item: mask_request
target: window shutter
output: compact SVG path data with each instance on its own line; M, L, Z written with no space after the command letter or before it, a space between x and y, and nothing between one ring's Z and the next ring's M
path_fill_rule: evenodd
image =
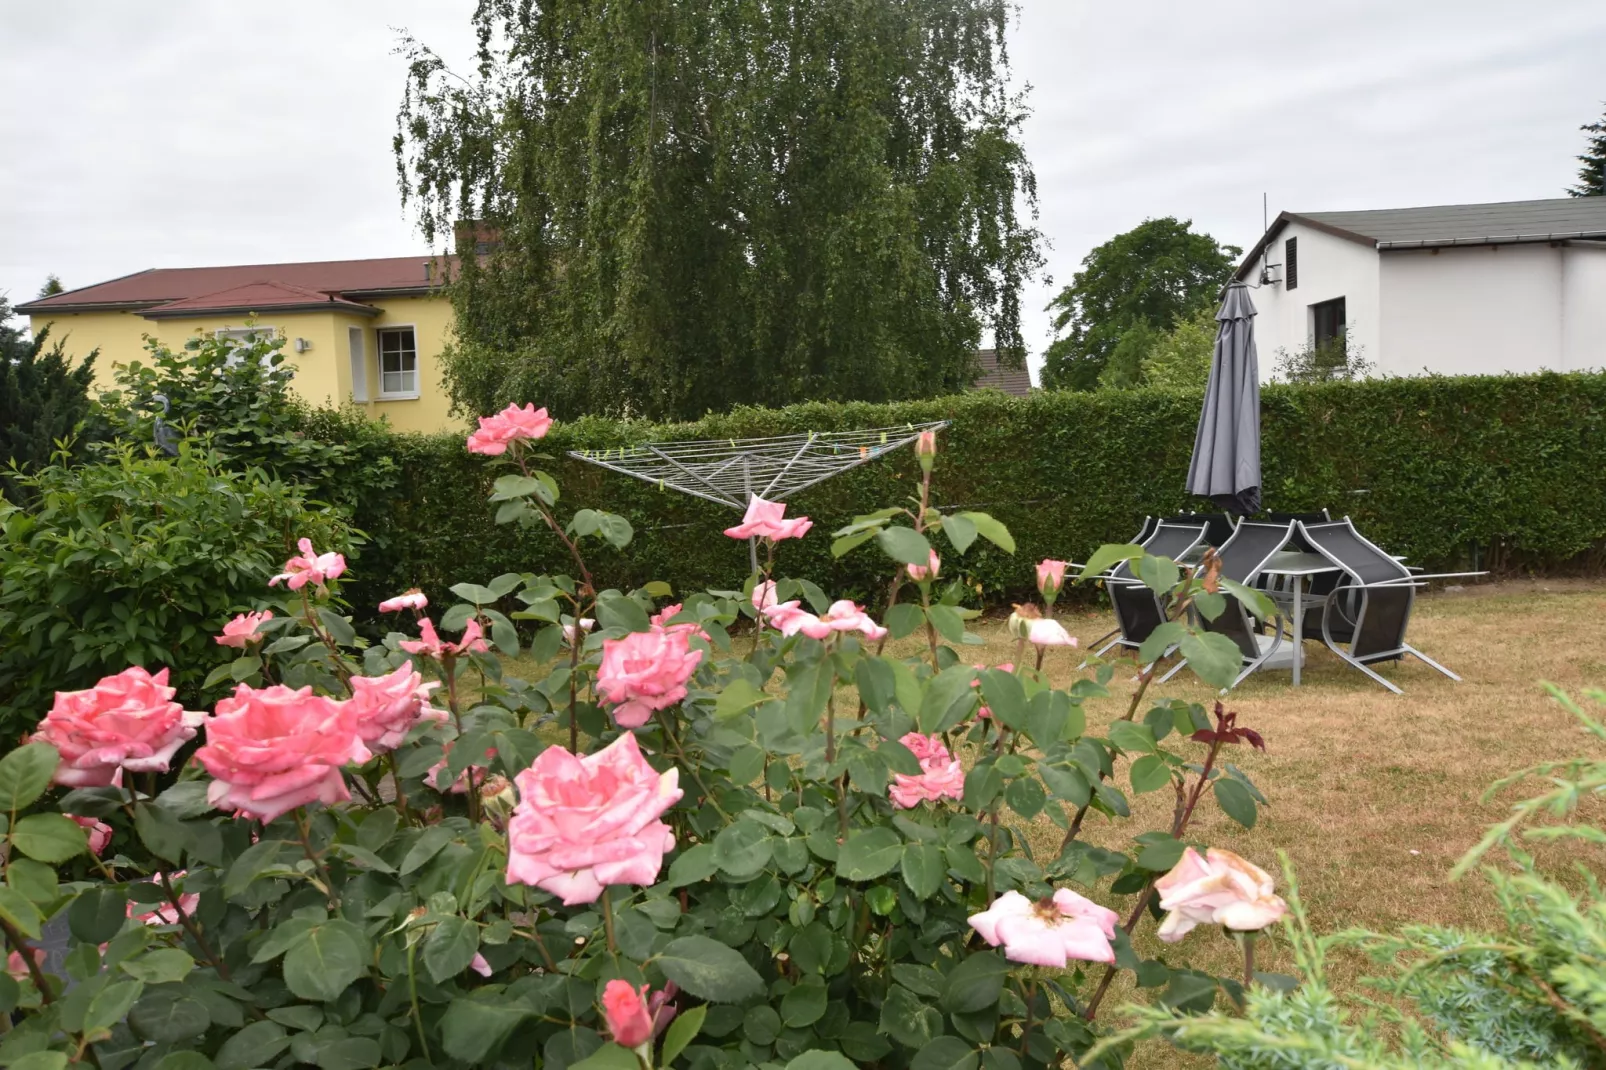
M1285 268L1286 290L1292 290L1298 287L1298 258L1297 237L1290 237L1285 242Z

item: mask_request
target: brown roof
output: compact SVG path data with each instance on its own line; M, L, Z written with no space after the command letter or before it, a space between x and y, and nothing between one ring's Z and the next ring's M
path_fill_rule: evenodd
M443 280L442 259L423 255L377 259L173 269L151 269L20 305L16 310L25 314L121 309L148 311L159 315L227 311L335 302L350 305L362 297L426 293L441 286ZM237 300L221 301L224 295L233 293ZM456 258L446 258L446 268Z
M1000 367L996 348L977 350L977 359L981 373L972 385L972 389L996 389L1013 396L1026 396L1031 393L1032 387L1029 373L1024 364L1019 370Z

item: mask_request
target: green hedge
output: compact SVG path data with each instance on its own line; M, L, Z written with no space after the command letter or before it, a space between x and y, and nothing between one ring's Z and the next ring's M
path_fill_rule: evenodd
M569 449L607 449L651 440L746 437L952 420L942 437L937 480L941 505L988 510L1008 525L1020 545L1014 558L978 543L963 564L983 600L998 605L1031 589L1031 563L1044 556L1081 559L1099 543L1130 538L1144 516L1205 507L1182 491L1200 405L1199 393L1142 390L1098 393L1042 392L1020 399L989 392L898 404L808 404L780 410L741 409L693 423L668 425L588 419L558 424L546 441L568 512L585 505L620 513L634 524L638 537L626 553L596 553L598 581L623 586L661 577L680 590L736 585L747 570L745 545L722 535L737 512L564 457ZM1335 516L1349 514L1374 541L1429 568L1477 563L1503 569L1555 568L1595 552L1606 534L1606 374L1546 374L1521 377L1414 378L1267 388L1263 393L1263 471L1266 508L1299 512L1327 506ZM433 594L464 579L481 581L505 571L542 571L564 567L551 534L495 526L486 499L489 481L505 469L466 453L460 436L399 436L391 444L402 478L392 494L375 499L356 520L375 540L360 562L359 604L417 584ZM833 562L828 533L858 513L905 500L916 488L919 472L911 450L831 478L795 497L788 510L815 518L816 533L783 549L784 572L814 578L831 593L864 598L878 590L886 568L872 547Z

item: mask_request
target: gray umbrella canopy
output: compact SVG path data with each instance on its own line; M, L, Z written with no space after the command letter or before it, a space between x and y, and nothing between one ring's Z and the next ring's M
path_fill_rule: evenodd
M1229 286L1217 316L1218 328L1211 369L1187 482L1188 493L1209 498L1219 506L1238 515L1249 515L1259 510L1261 482L1260 445L1260 397L1257 353L1254 338L1254 308L1246 285L1236 282Z

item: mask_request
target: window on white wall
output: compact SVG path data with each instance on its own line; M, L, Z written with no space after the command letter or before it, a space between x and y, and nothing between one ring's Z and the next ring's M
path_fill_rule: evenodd
M367 380L367 367L363 327L349 327L348 332L350 365L353 401L366 403L369 399Z
M414 329L410 326L386 328L377 330L380 371L380 400L416 399L420 397Z
M1346 329L1346 298L1341 297L1311 305L1313 341L1318 348L1324 344L1343 337Z

